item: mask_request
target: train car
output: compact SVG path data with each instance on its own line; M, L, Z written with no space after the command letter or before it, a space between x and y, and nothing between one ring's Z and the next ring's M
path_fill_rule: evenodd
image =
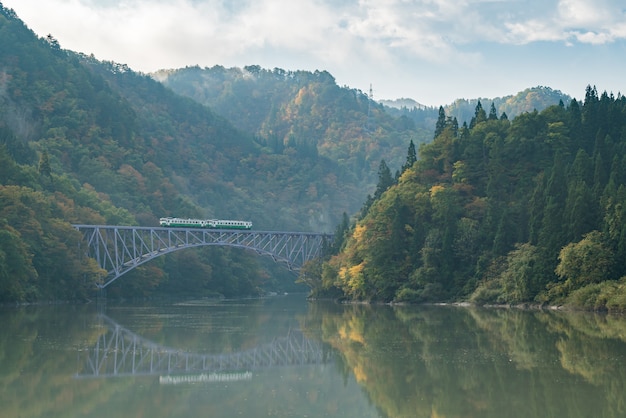
M230 220L207 220L207 224L209 228L222 229L244 229L248 230L252 228L252 222L248 221Z
M206 221L197 219L183 218L166 217L164 218L160 218L159 222L160 226L171 227L198 228L206 228Z
M210 219L208 220L185 218L164 217L159 219L160 226L169 227L194 228L213 229L241 229L248 230L252 228L252 222L248 221L232 220L224 220Z

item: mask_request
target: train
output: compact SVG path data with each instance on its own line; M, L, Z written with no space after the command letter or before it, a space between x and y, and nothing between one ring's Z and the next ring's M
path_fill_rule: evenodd
M160 226L167 227L195 228L210 229L239 229L248 230L252 229L252 221L230 220L208 219L174 218L176 217L164 217L159 219Z

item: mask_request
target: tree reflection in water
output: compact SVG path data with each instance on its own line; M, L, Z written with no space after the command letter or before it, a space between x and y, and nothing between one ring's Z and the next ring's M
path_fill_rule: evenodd
M387 417L557 417L626 416L626 318L587 313L540 311L526 311L514 309L481 309L451 306L369 306L365 305L319 306L311 308L305 321L311 330L321 326L324 341L336 348L347 372L353 374L368 396Z

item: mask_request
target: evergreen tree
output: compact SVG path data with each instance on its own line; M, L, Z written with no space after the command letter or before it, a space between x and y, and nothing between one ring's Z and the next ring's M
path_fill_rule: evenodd
M402 168L401 174L405 171L413 166L413 165L417 160L417 155L415 146L413 140L411 140L408 149L407 154L406 161Z
M468 128L467 122L463 122L458 136L459 136L460 141L463 142L469 139L470 133L469 126Z
M440 106L439 109L437 122L436 122L434 138L436 138L442 133L446 126L446 117L445 112L443 106Z
M587 86L585 96L585 100L581 111L582 121L582 137L588 141L592 141L599 136L599 112L600 108L598 95L595 87Z
M577 100L573 99L567 109L567 120L572 141L572 146L573 152L577 152L578 149L584 149L589 154L591 154L592 150L589 145L583 141L582 130L582 116L580 106Z
M495 104L492 101L489 114L487 119L490 120L498 120Z
M41 155L39 160L38 169L40 177L48 177L52 182L51 168L49 160L49 156L46 150L44 150Z
M597 214L597 206L596 201L593 197L593 192L586 182L581 180L575 180L570 182L567 199L565 203L564 227L565 239L566 242L574 242L578 241L587 233L595 229L598 223Z
M475 113L470 122L469 128L472 129L478 124L487 120L487 116L485 110L484 110L480 101L478 101L478 102L475 109Z
M459 126L458 121L456 117L451 118L453 119L448 118L448 122L447 123L451 130L454 137L458 137L459 133Z
M350 229L350 223L349 218L346 212L343 212L342 218L342 222L338 225L334 235L334 240L333 244L332 249L333 254L337 254L342 249L346 239L346 236Z
M545 205L543 219L539 236L539 246L545 249L547 260L555 261L559 251L565 242L565 232L563 228L563 215L567 192L566 179L564 169L563 159L561 155L556 155L554 161L551 174L545 190Z
M57 39L55 38L50 34L49 34L46 36L46 40L53 50L60 50L60 45Z
M535 245L538 243L545 206L545 178L544 173L540 173L535 180L535 187L531 196L528 207L529 219L529 243Z
M389 168L383 159L379 165L378 176L378 183L374 195L373 199L378 200L386 190L394 184L394 180L392 176L391 172Z
M570 177L573 179L587 182L587 184L592 184L593 180L593 166L592 161L587 153L584 149L579 149L573 162L570 171Z

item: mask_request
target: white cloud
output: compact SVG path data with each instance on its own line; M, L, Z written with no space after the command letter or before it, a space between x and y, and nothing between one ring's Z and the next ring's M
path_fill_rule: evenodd
M511 42L520 44L541 41L561 41L571 46L574 41L586 44L603 44L626 39L626 30L624 29L626 16L623 6L619 0L599 0L592 2L588 0L559 0L554 9L542 15L537 15L525 20L516 20L514 16L504 25L509 29L507 40Z
M567 26L582 27L602 27L611 24L614 20L615 16L612 12L615 7L608 2L600 0L588 1L590 0L560 0L558 5L559 17Z
M432 96L455 85L471 84L463 89L481 89L484 97L488 86L516 82L531 82L536 79L511 75L517 69L509 63L522 48L535 48L538 54L526 54L529 63L549 44L552 51L599 45L622 45L626 39L626 17L622 0L424 0L49 0L1 0L6 7L14 8L22 20L40 36L50 33L58 39L62 47L94 55L98 58L127 64L135 70L146 71L191 65L210 66L214 65L235 66L258 64L268 68L327 70L336 77L339 83L366 89L371 81L379 91L378 97L408 95L400 91L410 87L421 94L432 88ZM548 85L544 77L537 75L538 84ZM443 99L435 95L430 101L440 104ZM472 96L452 91L447 96ZM440 81L424 85L423 78Z
M46 31L56 36L64 47L88 53L111 49L104 58L111 60L113 51L122 60L146 68L158 67L158 61L175 64L194 56L206 61L230 61L248 53L254 56L265 48L274 52L280 50L313 57L325 63L343 64L342 59L351 60L357 54L369 55L378 60L393 61L396 56L412 56L437 63L450 62L474 42L485 42L521 44L539 41L573 41L598 44L624 37L624 14L616 0L600 0L592 4L588 0L532 1L502 0L365 0L355 1L275 0L239 1L217 0L47 0L5 0L6 5L16 7L19 15L39 32ZM470 51L467 56L477 56L476 51Z

